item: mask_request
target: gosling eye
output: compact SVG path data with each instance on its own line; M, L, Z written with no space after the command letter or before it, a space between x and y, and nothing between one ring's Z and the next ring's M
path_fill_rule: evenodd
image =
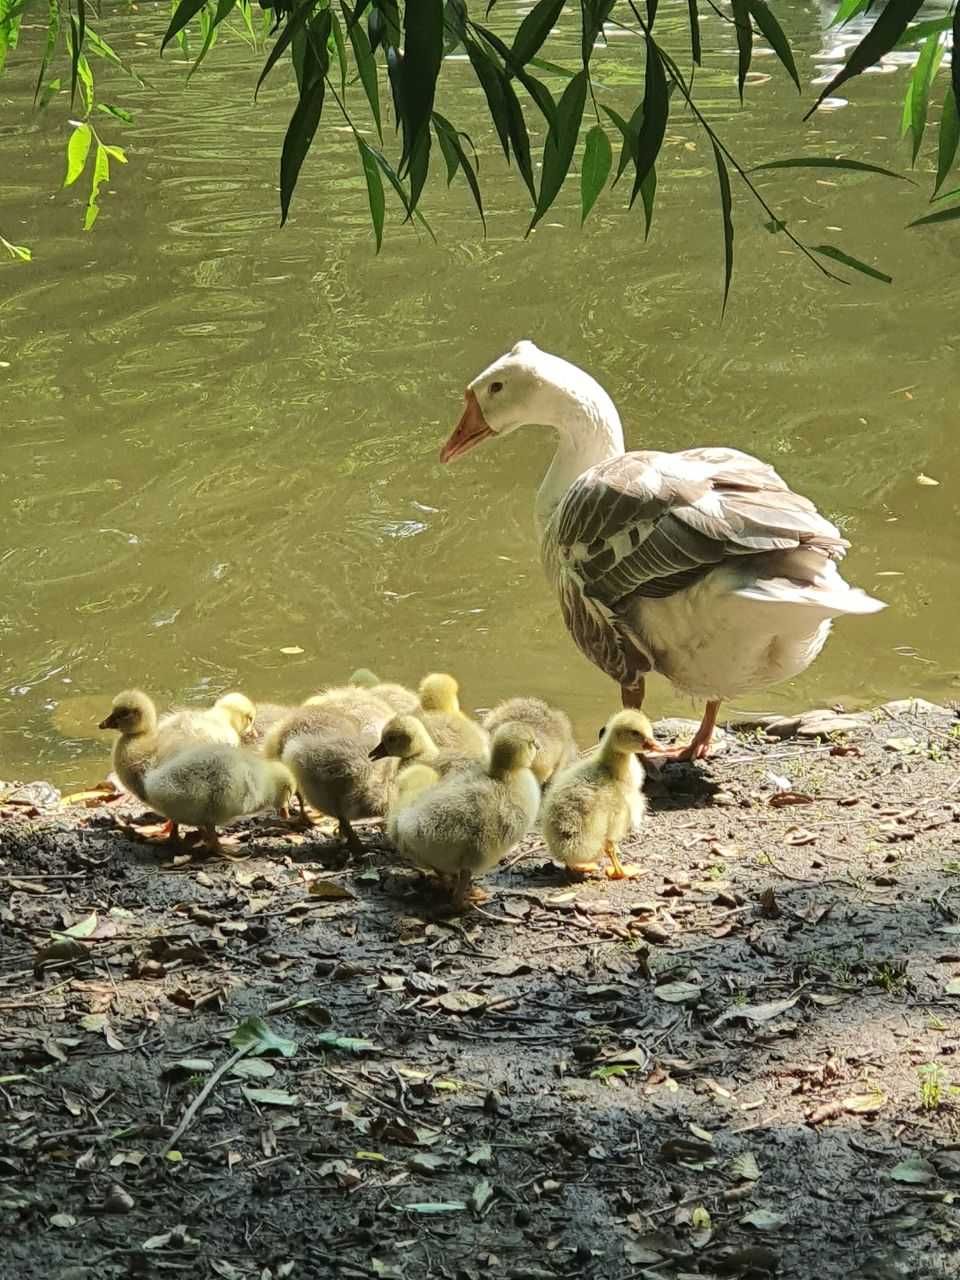
M490 385L489 390L491 394L496 394L503 390L503 381L493 381Z

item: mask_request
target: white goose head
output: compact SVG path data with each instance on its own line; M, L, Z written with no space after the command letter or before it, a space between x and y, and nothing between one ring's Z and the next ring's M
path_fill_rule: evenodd
M622 430L616 408L607 393L589 374L566 360L541 350L531 340L522 340L470 382L465 393L465 408L459 423L441 451L440 460L445 463L459 457L487 438L507 435L522 426L532 424L553 427L564 437L578 443L600 434L608 445L603 456L623 450Z

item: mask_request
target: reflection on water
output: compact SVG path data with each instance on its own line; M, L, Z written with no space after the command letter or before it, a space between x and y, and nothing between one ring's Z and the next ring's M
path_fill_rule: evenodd
M774 709L830 699L859 704L910 691L943 697L956 687L957 656L943 584L956 579L956 372L960 325L959 242L947 231L902 231L924 198L911 188L863 175L768 174L763 189L794 229L814 243L836 243L894 273L896 285L827 286L764 230L761 212L737 193L737 268L726 322L718 324L721 243L711 155L684 116L663 157L654 237L644 244L641 216L604 197L581 233L575 184L528 241L521 185L482 126L482 99L466 68L452 66L442 108L480 141L489 230L482 242L467 189L434 187L425 208L440 243L402 226L396 209L382 256L374 258L354 143L328 124L322 150L308 160L287 229L277 229L276 157L291 98L280 74L250 108L258 56L219 45L185 91L183 64L134 41L135 25L160 33L166 11L106 20L105 36L148 75L152 88L133 92L102 69L103 97L130 105L138 121L94 234L80 232L82 191L57 194L66 109L0 136L5 235L34 246L33 265L0 268L0 480L0 776L45 774L71 784L101 770L104 753L90 729L117 688L139 682L163 699L207 699L231 685L278 700L298 697L362 664L409 681L435 665L455 668L471 705L529 690L568 706L587 742L609 710L614 689L573 650L539 571L532 529L533 492L549 455L547 436L529 430L443 470L437 448L458 416L463 383L522 335L585 365L617 399L632 446L671 448L721 442L762 454L850 532L849 578L892 604L882 616L842 624L813 671L761 700ZM703 100L737 154L752 162L795 153L855 153L895 168L905 164L887 77L876 75L848 89L851 106L800 126L804 103L768 59L741 112L727 63L714 59L697 78ZM790 22L808 87L862 30L821 32L817 7L797 8ZM602 98L623 110L638 97L638 61L628 38L615 38L594 63ZM10 67L7 95L19 105L33 96L29 35ZM686 5L662 5L657 25L685 50ZM547 52L559 61L580 36L572 20ZM706 44L731 46L733 31L708 15ZM655 710L682 707L657 683ZM930 147L919 178L929 183Z

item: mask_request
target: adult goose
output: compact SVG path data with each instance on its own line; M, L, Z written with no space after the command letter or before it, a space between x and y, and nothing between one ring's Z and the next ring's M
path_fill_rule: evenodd
M662 753L676 759L698 759L707 754L721 701L795 676L807 668L823 647L835 615L873 613L885 605L844 582L835 565L850 545L809 500L793 492L772 467L734 448L704 447L670 453L650 450L625 452L621 420L610 397L594 378L570 363L522 340L468 384L463 415L439 456L446 464L487 439L503 436L528 423L552 427L559 436L556 451L537 494L535 513L545 571L557 590L566 627L582 652L620 685L624 707L642 705L645 674L657 671L682 691L707 701L701 724L690 744Z

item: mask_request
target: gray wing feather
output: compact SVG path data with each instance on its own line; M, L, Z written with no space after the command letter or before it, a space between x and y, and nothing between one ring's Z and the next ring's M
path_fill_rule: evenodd
M635 684L652 666L652 656L625 619L630 604L641 598L664 598L691 585L724 561L806 546L833 560L841 558L848 544L808 499L792 492L772 467L735 449L703 448L671 454L653 451L627 453L589 469L573 483L553 517L544 549L548 571L557 583L565 622L578 646L598 666L624 685Z

